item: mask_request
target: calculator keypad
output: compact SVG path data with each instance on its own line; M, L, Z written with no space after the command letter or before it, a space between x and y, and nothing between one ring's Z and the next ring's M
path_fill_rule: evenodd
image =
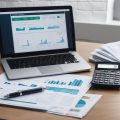
M115 86L113 85L118 86L120 85L120 71L116 70L95 70L93 77L92 83L95 84L106 85L110 85Z

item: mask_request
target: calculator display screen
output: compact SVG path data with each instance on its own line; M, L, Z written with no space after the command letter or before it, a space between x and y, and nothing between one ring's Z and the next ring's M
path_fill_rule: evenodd
M102 68L113 69L118 69L118 65L114 64L98 64L98 68Z

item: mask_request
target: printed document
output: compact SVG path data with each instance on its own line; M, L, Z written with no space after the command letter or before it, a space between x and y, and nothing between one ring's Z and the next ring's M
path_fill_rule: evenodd
M63 75L47 77L43 77L26 79L19 80L9 81L5 75L6 74L2 74L1 76L0 74L0 104L25 108L29 108L33 109L44 110L49 113L55 114L68 116L81 118L85 116L88 112L97 102L101 97L101 95L93 94L84 94L87 92L91 85L91 78L90 76L70 75ZM46 87L45 91L38 93L31 94L14 98L4 99L2 98L7 94L12 93L17 91L19 90L34 89L39 87Z
M6 74L2 74L0 77L0 104L10 105L15 106L31 108L38 109L43 109L49 111L51 110L52 111L58 112L62 114L68 113L67 112L68 110L74 106L78 100L79 99L87 92L90 87L91 77L89 76L71 75L63 75L47 77L42 77L26 79L11 81L9 81L5 75ZM33 89L38 87L48 87L43 92L27 95L14 98L10 98L5 100L2 98L7 94L18 91L19 90L24 90L33 88Z
M94 50L91 54L91 55L89 59L94 62L120 62L120 51L119 53L120 49L120 41L116 41L118 42L113 42L102 45L100 48Z

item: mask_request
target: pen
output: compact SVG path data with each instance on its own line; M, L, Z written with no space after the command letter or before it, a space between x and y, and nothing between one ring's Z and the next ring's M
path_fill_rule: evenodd
M5 99L17 97L25 95L33 94L36 93L41 92L46 88L40 88L42 87L33 89L24 90L20 90L16 92L10 93L4 96L3 98Z

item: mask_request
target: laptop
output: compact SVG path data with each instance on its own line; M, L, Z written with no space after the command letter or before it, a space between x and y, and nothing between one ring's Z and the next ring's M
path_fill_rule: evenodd
M68 73L83 71L89 70L91 68L89 64L76 52L75 39L74 24L73 20L72 7L70 6L51 6L47 7L33 7L11 8L0 8L0 35L1 61L6 74L8 78L12 80L17 79L34 77L41 76L61 74Z

